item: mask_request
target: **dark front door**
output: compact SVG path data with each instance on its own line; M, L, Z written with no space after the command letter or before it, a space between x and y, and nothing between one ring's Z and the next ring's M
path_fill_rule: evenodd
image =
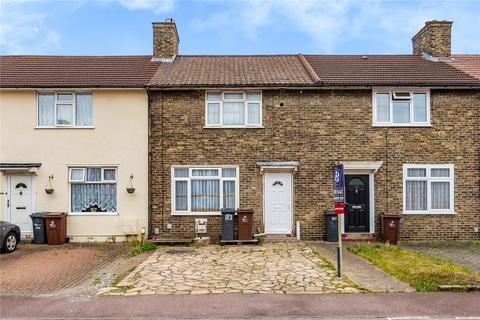
M345 175L346 202L345 213L345 232L369 232L369 175Z

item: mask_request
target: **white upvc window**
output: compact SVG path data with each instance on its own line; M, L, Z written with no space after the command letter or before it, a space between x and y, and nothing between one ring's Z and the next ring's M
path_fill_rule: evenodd
M454 214L454 165L450 164L424 165L422 164L403 164L403 201L404 213L409 214Z
M50 128L61 127L90 127L93 125L92 120L92 95L88 92L65 92L39 92L37 102L37 126Z
M173 166L171 169L171 201L172 215L219 215L222 208L232 208L234 209L239 207L239 170L238 166L213 166L201 167Z
M205 114L205 127L224 127L237 128L258 127L262 126L262 91L206 91Z
M69 167L70 205L69 214L103 214L107 215L116 214L117 210L117 167L109 167L89 166L87 167Z
M385 89L375 89L373 92L373 126L430 126L430 91L427 89L395 89L391 90Z

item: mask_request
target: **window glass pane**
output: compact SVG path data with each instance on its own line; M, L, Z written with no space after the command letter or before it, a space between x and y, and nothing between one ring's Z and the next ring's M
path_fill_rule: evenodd
M243 93L224 93L224 99L227 100L242 100L243 98Z
M220 104L218 103L208 103L207 108L207 123L210 124L220 124Z
M261 93L259 92L247 92L247 100L250 101L260 101L261 99Z
M407 170L407 176L410 177L426 177L426 169L422 168L410 168L408 169Z
M410 121L410 103L407 99L407 101L393 101L393 123L409 123Z
M447 168L432 168L431 171L431 177L448 177L450 176L449 172L451 171Z
M376 96L376 110L377 122L389 122L390 120L390 94L386 93L377 93Z
M92 126L92 94L80 93L76 95L76 126Z
M244 123L244 103L240 102L238 103L224 103L223 118L223 123L226 125L243 125Z
M187 177L189 176L189 172L188 168L175 168L174 171L174 177Z
M221 96L220 92L211 92L207 93L207 100L212 101L219 101L221 100Z
M117 187L115 183L111 184L94 183L71 183L71 212L116 212L117 206Z
M219 180L191 180L191 204L192 212L214 212L220 210L220 195Z
M188 181L176 181L175 184L175 210L180 211L184 211L188 210Z
M116 170L114 169L104 169L104 180L109 181L115 181L116 179Z
M426 98L426 94L424 93L415 93L413 97L413 113L414 121L417 122L426 122L427 120L427 113Z
M409 92L403 92L395 91L394 94L394 98L397 99L403 99L401 98L406 99L411 98L411 93Z
M70 180L75 181L83 181L84 177L83 176L83 169L71 169L70 172Z
M222 176L225 177L235 177L236 175L236 169L234 168L226 168L222 169Z
M60 125L73 125L73 105L69 104L57 104L57 124Z
M101 169L99 168L87 168L87 175L86 173L87 179L85 180L90 181L101 181Z
M54 94L40 93L38 96L38 126L55 126L55 99Z
M431 205L432 209L450 209L450 182L432 182L431 185L431 193L432 191L431 198L432 203Z
M427 181L406 181L406 210L427 210Z
M219 170L217 169L194 169L196 170L192 170L192 176L219 176Z
M235 208L235 181L224 181L223 184L223 208Z
M251 124L260 124L260 104L258 103L248 103L248 123Z
M57 100L66 101L72 101L73 99L73 94L71 93L61 93L57 94Z

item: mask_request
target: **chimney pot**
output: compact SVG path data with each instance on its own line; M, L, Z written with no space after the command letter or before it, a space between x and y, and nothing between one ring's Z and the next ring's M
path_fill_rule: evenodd
M427 54L434 57L451 57L451 33L452 21L440 20L432 20L426 22L425 25L412 39L413 54L418 55Z
M164 22L152 22L153 32L153 59L151 60L166 62L173 62L175 58L178 54L179 39L175 21L171 18L167 18Z

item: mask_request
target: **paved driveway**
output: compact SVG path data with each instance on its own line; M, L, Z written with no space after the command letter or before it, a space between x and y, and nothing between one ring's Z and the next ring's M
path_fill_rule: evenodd
M313 252L311 248L304 244L294 242L290 243L270 243L259 246L210 246L198 248L186 247L174 247L158 249L135 270L118 284L123 290L111 288L101 289L98 293L120 295L158 294L193 294L228 293L353 293L358 291L351 282L345 279L338 279L333 268Z
M454 263L460 265L465 266L480 274L480 241L448 241L444 242L438 242L426 243L422 242L416 243L406 243L402 246L419 251L425 254L437 257L444 260L450 260Z
M31 295L52 294L60 290L73 287L88 279L99 269L115 259L118 255L125 251L123 244L70 244L55 246L24 244L20 244L17 250L13 253L0 255L0 295Z

